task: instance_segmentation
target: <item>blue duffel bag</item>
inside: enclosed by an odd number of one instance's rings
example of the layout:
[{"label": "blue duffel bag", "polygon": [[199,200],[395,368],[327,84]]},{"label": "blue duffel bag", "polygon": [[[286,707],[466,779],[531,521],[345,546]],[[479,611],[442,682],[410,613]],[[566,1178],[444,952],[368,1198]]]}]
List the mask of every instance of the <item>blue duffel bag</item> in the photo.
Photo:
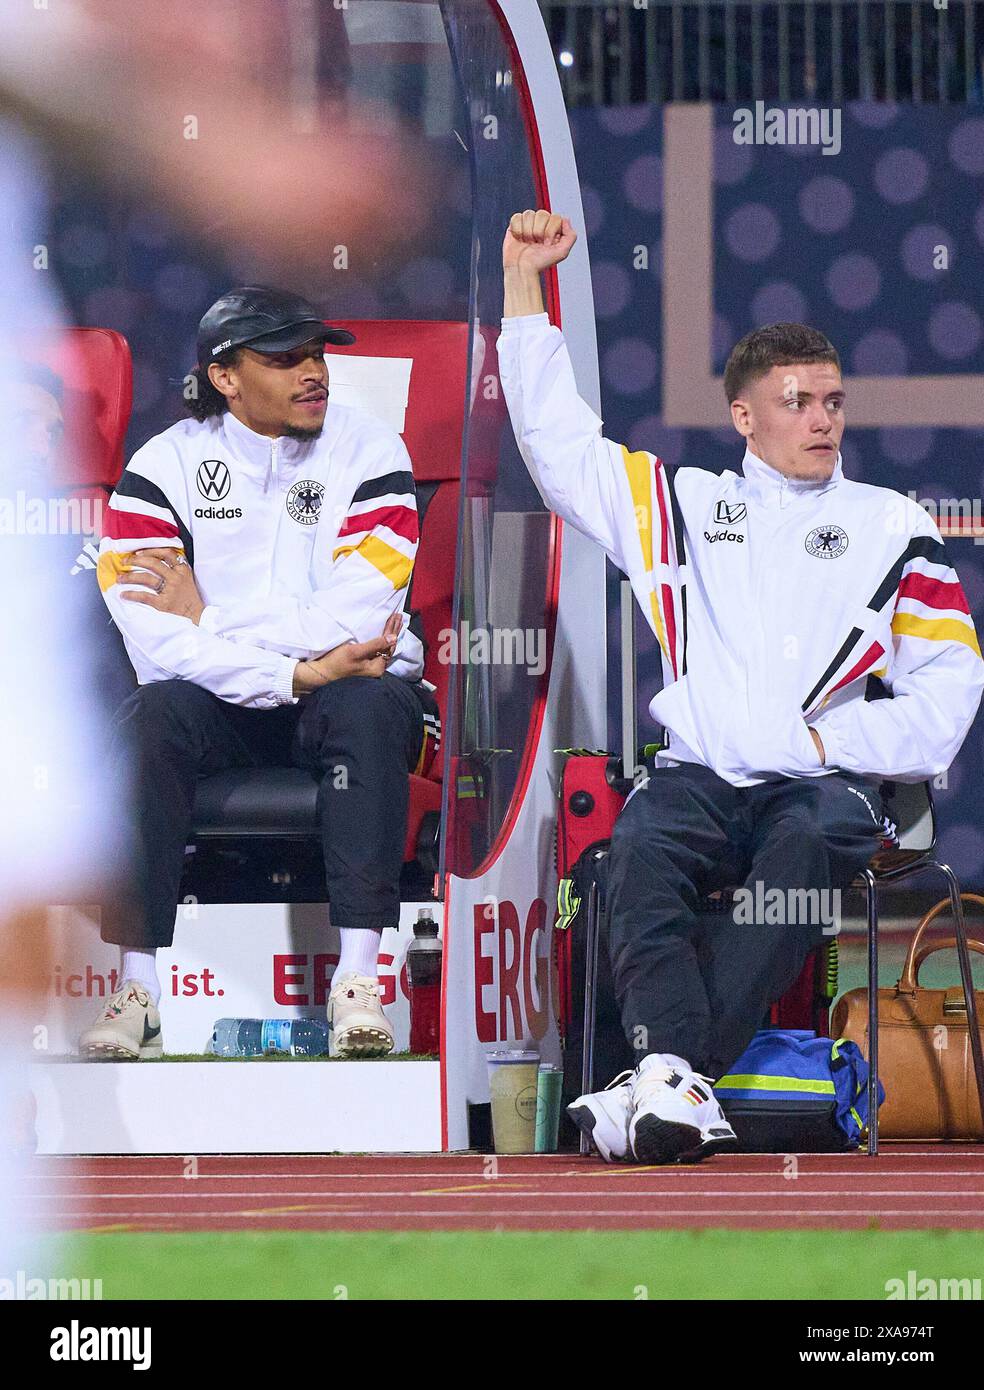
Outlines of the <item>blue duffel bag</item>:
[{"label": "blue duffel bag", "polygon": [[[758,1031],[744,1053],[714,1086],[714,1092],[737,1136],[743,1152],[837,1152],[858,1148],[866,1128],[868,1065],[856,1044],[844,1039],[836,1041],[806,1030],[766,1029]],[[879,1105],[884,1101],[884,1089],[879,1082]]]}]

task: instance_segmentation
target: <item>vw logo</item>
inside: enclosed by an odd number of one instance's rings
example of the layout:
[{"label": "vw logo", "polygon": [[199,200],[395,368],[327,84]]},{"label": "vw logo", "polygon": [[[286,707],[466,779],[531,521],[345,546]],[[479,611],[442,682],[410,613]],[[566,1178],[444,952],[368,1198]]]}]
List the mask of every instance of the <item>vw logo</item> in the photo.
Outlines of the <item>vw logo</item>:
[{"label": "vw logo", "polygon": [[211,501],[222,501],[227,495],[231,486],[231,478],[228,466],[222,460],[204,460],[199,466],[196,481],[198,490],[203,497]]},{"label": "vw logo", "polygon": [[730,506],[726,501],[720,500],[715,504],[714,517],[714,523],[718,525],[736,525],[745,519],[747,510],[743,501]]}]

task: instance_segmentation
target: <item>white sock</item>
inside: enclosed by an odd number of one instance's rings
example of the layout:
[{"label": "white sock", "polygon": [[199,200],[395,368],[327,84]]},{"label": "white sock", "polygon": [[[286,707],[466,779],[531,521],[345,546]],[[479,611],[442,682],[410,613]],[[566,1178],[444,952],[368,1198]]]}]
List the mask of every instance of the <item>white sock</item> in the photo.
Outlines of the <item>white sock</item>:
[{"label": "white sock", "polygon": [[161,986],[158,978],[156,964],[156,948],[145,950],[132,950],[121,948],[121,965],[120,984],[129,979],[143,985],[155,1006],[159,1003],[161,995]]},{"label": "white sock", "polygon": [[690,1065],[685,1059],[673,1054],[662,1054],[650,1053],[641,1059],[638,1070],[648,1070],[650,1066],[662,1065],[667,1066],[685,1073],[693,1071]]},{"label": "white sock", "polygon": [[334,973],[334,979],[338,980],[344,975],[354,973],[369,977],[375,981],[378,975],[378,960],[381,932],[373,929],[343,928],[340,932],[340,958]]}]

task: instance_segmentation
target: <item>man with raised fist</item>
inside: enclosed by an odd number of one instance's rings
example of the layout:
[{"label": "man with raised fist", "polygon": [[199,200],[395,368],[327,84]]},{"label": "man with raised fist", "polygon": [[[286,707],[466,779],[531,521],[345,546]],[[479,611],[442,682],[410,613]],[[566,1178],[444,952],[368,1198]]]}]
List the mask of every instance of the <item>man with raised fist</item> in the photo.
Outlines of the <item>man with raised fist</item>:
[{"label": "man with raised fist", "polygon": [[[578,235],[567,218],[544,210],[528,210],[512,216],[503,244],[505,308],[498,348],[501,379],[519,448],[544,500],[556,513],[601,547],[627,576],[662,652],[663,686],[648,708],[666,736],[649,781],[633,790],[615,825],[610,855],[609,928],[613,975],[626,1037],[645,1054],[629,1080],[575,1102],[569,1113],[605,1157],[660,1163],[694,1159],[736,1143],[711,1088],[746,1048],[772,1001],[782,996],[831,925],[827,914],[796,915],[795,907],[835,901],[884,841],[881,780],[921,781],[946,770],[959,749],[981,702],[984,666],[966,598],[932,519],[904,494],[845,479],[840,454],[846,396],[837,352],[822,333],[799,323],[759,327],[733,347],[723,378],[732,421],[746,446],[740,472],[667,467],[653,454],[608,441],[596,413],[580,398],[563,336],[544,312],[539,275],[568,257]],[[727,923],[700,958],[692,938],[698,907],[708,893],[739,883],[757,903],[785,901],[785,913],[757,910],[755,921]],[[879,677],[890,698],[865,700],[868,677]]]}]

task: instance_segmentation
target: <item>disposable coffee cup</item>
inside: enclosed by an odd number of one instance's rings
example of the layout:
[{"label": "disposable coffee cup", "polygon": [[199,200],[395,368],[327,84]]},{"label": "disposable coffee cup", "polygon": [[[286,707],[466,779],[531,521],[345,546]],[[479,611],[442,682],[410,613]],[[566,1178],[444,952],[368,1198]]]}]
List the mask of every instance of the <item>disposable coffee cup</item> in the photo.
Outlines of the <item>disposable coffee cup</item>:
[{"label": "disposable coffee cup", "polygon": [[539,1058],[537,1052],[517,1051],[494,1051],[486,1055],[489,1071],[493,1138],[495,1153],[534,1153],[535,1149]]},{"label": "disposable coffee cup", "polygon": [[538,1070],[535,1136],[535,1153],[553,1153],[557,1151],[558,1140],[563,1074],[560,1068],[552,1065],[541,1065]]}]

